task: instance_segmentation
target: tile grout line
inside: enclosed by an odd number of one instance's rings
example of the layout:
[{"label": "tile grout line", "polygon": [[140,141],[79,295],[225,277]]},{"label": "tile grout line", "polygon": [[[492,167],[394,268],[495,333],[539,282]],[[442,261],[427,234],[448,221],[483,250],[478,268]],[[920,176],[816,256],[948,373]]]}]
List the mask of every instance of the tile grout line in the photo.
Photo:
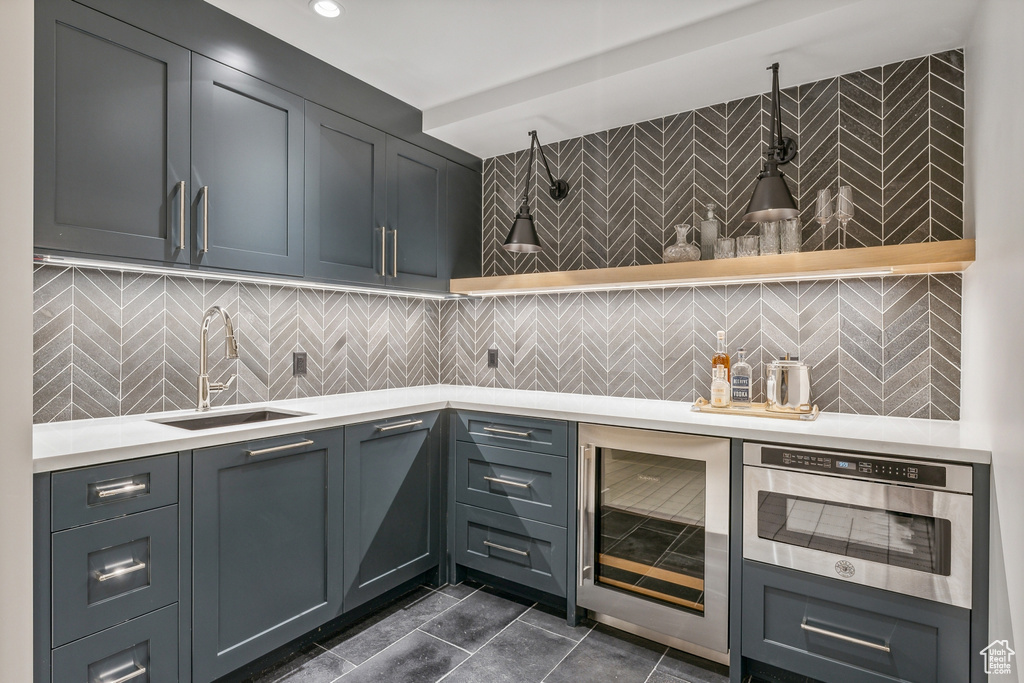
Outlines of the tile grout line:
[{"label": "tile grout line", "polygon": [[570,656],[572,652],[580,646],[596,627],[596,621],[584,636],[559,660],[551,670],[540,679],[542,683]]},{"label": "tile grout line", "polygon": [[666,649],[663,653],[650,672],[644,682],[644,683],[648,683],[660,664],[664,659],[667,654],[669,648],[667,646]]},{"label": "tile grout line", "polygon": [[[522,620],[522,614],[514,621],[519,621],[525,625],[545,632],[558,637],[563,638],[572,642],[576,643],[580,642],[573,638],[560,634],[540,626]],[[524,615],[530,611],[529,609]]]},{"label": "tile grout line", "polygon": [[[489,639],[474,652],[470,653],[468,657],[450,671],[444,674],[441,678],[437,679],[437,683],[439,683],[449,676],[453,672],[463,665],[467,661],[480,652],[495,639],[519,620],[517,615],[517,617],[513,619],[497,633]],[[524,613],[537,604],[535,601],[531,606],[524,610]],[[447,643],[461,650],[469,652],[451,643]],[[440,638],[433,636],[442,642],[447,642]],[[427,635],[431,635],[428,632]]]}]

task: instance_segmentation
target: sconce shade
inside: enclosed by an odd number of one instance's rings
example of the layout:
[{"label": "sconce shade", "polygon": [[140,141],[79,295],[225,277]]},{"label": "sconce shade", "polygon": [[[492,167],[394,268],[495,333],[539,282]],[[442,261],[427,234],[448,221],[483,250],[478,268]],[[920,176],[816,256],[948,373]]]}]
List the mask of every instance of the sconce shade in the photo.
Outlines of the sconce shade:
[{"label": "sconce shade", "polygon": [[749,222],[761,222],[782,220],[799,216],[799,212],[784,177],[783,173],[779,171],[777,163],[773,161],[766,161],[757,181],[749,204],[743,220]]},{"label": "sconce shade", "polygon": [[520,207],[507,237],[503,245],[504,249],[514,252],[528,253],[539,252],[541,248],[533,219],[528,204],[524,201]]}]

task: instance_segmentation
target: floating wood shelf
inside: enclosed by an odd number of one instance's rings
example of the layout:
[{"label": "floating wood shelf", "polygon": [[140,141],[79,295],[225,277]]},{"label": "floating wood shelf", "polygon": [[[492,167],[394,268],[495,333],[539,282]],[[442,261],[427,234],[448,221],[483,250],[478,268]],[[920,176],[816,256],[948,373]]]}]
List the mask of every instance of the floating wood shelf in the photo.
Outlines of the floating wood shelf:
[{"label": "floating wood shelf", "polygon": [[492,296],[530,293],[664,287],[679,285],[705,285],[821,278],[962,272],[975,260],[975,240],[956,240],[913,244],[908,244],[703,261],[472,278],[453,279],[450,283],[451,293],[475,296]]}]

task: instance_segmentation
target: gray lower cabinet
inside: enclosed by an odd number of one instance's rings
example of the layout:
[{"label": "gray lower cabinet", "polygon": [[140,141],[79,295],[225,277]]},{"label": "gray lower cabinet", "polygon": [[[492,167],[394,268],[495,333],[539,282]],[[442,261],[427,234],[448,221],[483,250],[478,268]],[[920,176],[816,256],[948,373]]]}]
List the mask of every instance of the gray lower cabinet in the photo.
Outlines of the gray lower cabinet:
[{"label": "gray lower cabinet", "polygon": [[194,263],[208,266],[286,275],[303,275],[303,101],[300,97],[200,55],[192,55],[192,185],[195,209]]},{"label": "gray lower cabinet", "polygon": [[342,560],[343,430],[337,429],[193,451],[193,674],[195,683],[208,683],[342,614]]},{"label": "gray lower cabinet", "polygon": [[37,2],[35,170],[35,244],[42,249],[168,263],[189,263],[189,222],[180,207],[187,201],[189,170],[190,108],[190,54],[187,50],[69,0]]},{"label": "gray lower cabinet", "polygon": [[822,681],[937,683],[961,683],[970,679],[970,621],[969,610],[744,560],[742,593],[743,601],[742,656]]},{"label": "gray lower cabinet", "polygon": [[344,553],[345,609],[350,610],[439,565],[440,500],[439,461],[440,452],[439,415],[436,411],[345,427],[345,472]]}]

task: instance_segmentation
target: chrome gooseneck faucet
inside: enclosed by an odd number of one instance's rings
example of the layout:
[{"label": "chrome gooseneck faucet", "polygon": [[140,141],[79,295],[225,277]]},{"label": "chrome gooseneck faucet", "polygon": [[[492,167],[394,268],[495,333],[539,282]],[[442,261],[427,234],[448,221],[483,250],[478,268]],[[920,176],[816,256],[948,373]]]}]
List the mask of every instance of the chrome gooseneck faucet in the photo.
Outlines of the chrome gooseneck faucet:
[{"label": "chrome gooseneck faucet", "polygon": [[208,330],[211,322],[218,314],[223,320],[225,332],[225,359],[238,359],[236,340],[234,336],[233,326],[229,314],[219,306],[213,306],[207,312],[202,320],[200,334],[200,363],[198,381],[197,411],[208,411],[211,407],[210,400],[211,392],[219,392],[228,389],[237,377],[233,373],[226,383],[211,383],[208,376],[207,346]]}]

